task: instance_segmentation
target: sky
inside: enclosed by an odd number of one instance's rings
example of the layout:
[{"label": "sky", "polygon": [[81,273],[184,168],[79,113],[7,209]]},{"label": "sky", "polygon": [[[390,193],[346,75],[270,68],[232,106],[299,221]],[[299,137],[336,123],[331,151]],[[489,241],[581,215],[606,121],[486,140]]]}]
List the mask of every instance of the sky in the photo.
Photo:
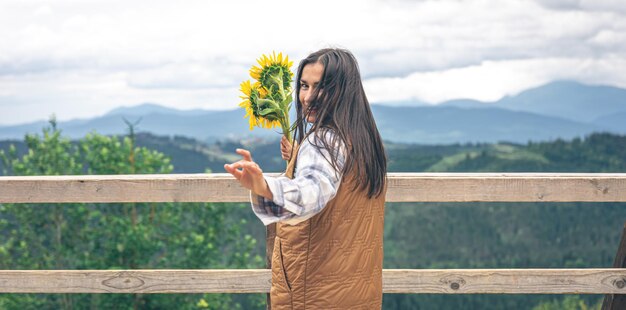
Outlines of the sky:
[{"label": "sky", "polygon": [[0,126],[48,119],[53,113],[60,121],[98,116],[120,106],[131,106],[149,102],[180,109],[203,109],[214,110],[235,109],[240,101],[239,84],[249,78],[248,71],[258,57],[273,51],[286,53],[294,62],[294,71],[299,60],[319,49],[327,47],[347,48],[355,55],[359,63],[366,93],[371,103],[404,103],[419,102],[431,104],[462,98],[490,101],[556,80],[574,80],[584,83],[626,87],[626,5],[623,0],[423,0],[205,1],[33,0],[1,0],[0,5]]}]

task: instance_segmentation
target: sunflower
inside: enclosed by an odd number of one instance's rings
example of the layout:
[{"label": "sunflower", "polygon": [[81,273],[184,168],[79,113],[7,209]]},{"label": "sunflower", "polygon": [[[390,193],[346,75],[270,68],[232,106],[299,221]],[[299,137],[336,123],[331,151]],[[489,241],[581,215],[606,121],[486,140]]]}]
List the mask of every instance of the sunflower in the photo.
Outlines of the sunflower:
[{"label": "sunflower", "polygon": [[271,55],[263,55],[257,60],[258,66],[253,66],[250,70],[250,76],[259,81],[264,88],[268,90],[272,99],[281,101],[285,99],[286,92],[290,87],[292,82],[293,74],[290,69],[294,62],[290,61],[287,55],[283,58],[282,52],[277,55],[274,51]]},{"label": "sunflower", "polygon": [[293,92],[291,86],[293,75],[290,68],[293,64],[286,55],[283,59],[283,54],[274,52],[270,55],[263,55],[257,60],[258,66],[253,66],[250,70],[250,76],[256,80],[253,84],[250,80],[242,82],[240,90],[245,96],[240,97],[245,100],[238,105],[246,109],[246,113],[245,117],[249,117],[250,131],[256,126],[263,128],[272,128],[280,126],[284,135],[291,141],[291,125],[289,121],[289,111],[291,106],[292,96]]},{"label": "sunflower", "polygon": [[260,114],[266,104],[267,91],[258,82],[253,84],[248,80],[240,83],[240,90],[246,96],[240,96],[241,99],[245,99],[238,105],[246,110],[246,115],[243,117],[249,117],[250,130],[253,130],[253,127],[257,126],[263,128],[273,128],[281,125],[280,121],[272,118],[270,119],[267,117]]}]

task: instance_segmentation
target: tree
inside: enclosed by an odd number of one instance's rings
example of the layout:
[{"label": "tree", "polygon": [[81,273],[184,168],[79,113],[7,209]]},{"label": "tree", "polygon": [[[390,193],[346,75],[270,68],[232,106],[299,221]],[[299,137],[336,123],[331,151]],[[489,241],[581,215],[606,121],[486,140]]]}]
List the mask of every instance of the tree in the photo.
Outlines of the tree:
[{"label": "tree", "polygon": [[[249,236],[240,236],[242,221],[228,217],[232,205],[201,203],[132,203],[126,204],[83,203],[79,204],[0,204],[0,269],[148,269],[169,268],[204,269],[261,267],[262,258],[250,254],[256,241]],[[13,148],[7,153],[0,151],[6,174],[23,175],[117,174],[171,173],[173,169],[169,158],[162,153],[135,146],[133,125],[129,124],[131,133],[126,137],[108,136],[91,133],[76,143],[62,137],[54,119],[43,130],[43,136],[27,135],[25,139],[29,153],[18,159]],[[230,309],[242,307],[231,295],[205,294],[187,294],[183,295],[163,294],[46,294],[34,295],[6,294],[0,296],[0,308],[15,309],[43,308],[66,309],[101,308],[160,308],[193,309],[197,308]],[[250,300],[238,300],[248,305],[258,303],[263,297],[259,296]],[[240,204],[234,208],[246,207]]]},{"label": "tree", "polygon": [[562,299],[557,299],[547,302],[543,302],[532,308],[532,310],[597,310],[601,308],[601,300],[594,304],[588,304],[582,299],[577,295],[570,295],[565,297]]}]

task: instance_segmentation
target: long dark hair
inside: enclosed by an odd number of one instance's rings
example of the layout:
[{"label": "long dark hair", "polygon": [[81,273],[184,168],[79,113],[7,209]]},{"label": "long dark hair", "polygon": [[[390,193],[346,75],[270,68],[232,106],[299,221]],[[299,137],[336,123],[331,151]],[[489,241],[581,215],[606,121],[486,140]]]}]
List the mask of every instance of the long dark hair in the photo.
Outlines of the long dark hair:
[{"label": "long dark hair", "polygon": [[[323,135],[327,129],[335,132],[331,141],[327,139],[312,139],[320,142],[314,147],[332,150],[327,153],[330,158],[326,158],[333,166],[337,168],[338,153],[333,150],[340,138],[346,148],[346,159],[342,172],[344,176],[354,173],[354,189],[366,192],[369,198],[377,197],[384,192],[386,180],[386,157],[381,137],[376,125],[367,99],[363,87],[357,62],[354,56],[348,50],[330,48],[320,50],[311,54],[300,62],[297,72],[295,90],[295,99],[297,110],[297,119],[295,125],[294,137],[300,144],[310,134],[314,132]],[[301,78],[303,69],[307,64],[319,63],[325,68],[320,82],[311,95],[312,100],[307,111],[303,111],[303,106],[299,99]],[[307,115],[312,110],[316,110],[316,119],[309,129],[306,123]]]}]

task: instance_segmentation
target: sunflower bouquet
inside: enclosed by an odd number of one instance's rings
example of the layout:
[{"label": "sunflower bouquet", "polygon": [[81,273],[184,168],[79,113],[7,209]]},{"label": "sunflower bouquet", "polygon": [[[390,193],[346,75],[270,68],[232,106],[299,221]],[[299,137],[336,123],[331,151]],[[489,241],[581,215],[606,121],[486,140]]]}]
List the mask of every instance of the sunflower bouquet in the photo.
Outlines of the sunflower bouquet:
[{"label": "sunflower bouquet", "polygon": [[263,55],[257,60],[258,66],[253,66],[250,70],[250,76],[257,81],[253,82],[248,80],[241,83],[241,92],[245,95],[240,97],[245,100],[238,105],[246,110],[246,115],[243,117],[249,117],[250,131],[256,126],[262,128],[273,128],[280,126],[283,134],[291,142],[291,134],[289,118],[289,111],[291,107],[292,97],[293,91],[291,86],[293,73],[290,69],[294,62],[289,61],[288,56],[283,57],[282,52],[277,55],[274,51],[271,55]]}]

